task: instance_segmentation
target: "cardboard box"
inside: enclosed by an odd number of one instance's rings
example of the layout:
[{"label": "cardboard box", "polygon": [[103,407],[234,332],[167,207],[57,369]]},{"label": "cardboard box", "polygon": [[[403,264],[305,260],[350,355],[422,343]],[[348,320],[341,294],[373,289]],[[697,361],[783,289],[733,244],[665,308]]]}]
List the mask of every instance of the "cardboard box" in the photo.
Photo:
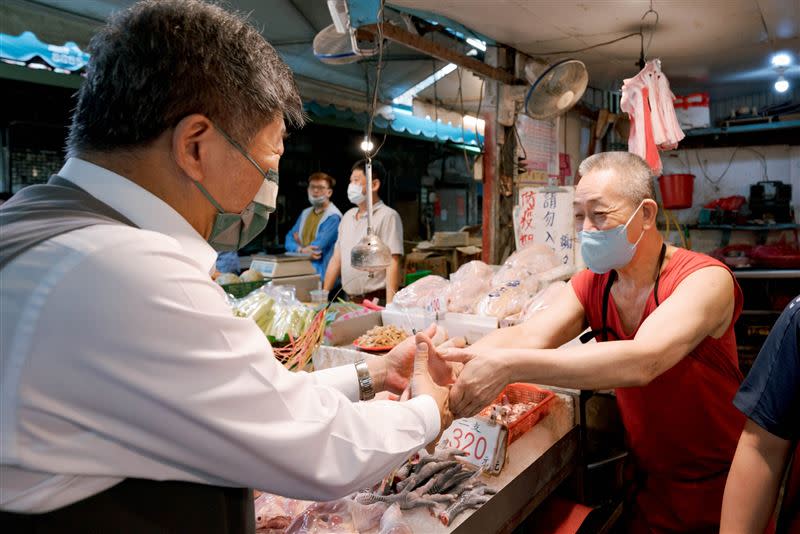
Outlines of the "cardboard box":
[{"label": "cardboard box", "polygon": [[451,313],[444,314],[444,320],[439,322],[446,328],[449,337],[464,337],[469,345],[476,342],[487,334],[499,328],[499,324],[497,318],[469,314]]},{"label": "cardboard box", "polygon": [[432,274],[444,277],[448,277],[448,259],[442,256],[432,252],[413,252],[405,256],[405,274],[425,270],[430,270]]},{"label": "cardboard box", "polygon": [[469,243],[469,232],[435,232],[431,241],[434,247],[454,247],[467,246]]}]

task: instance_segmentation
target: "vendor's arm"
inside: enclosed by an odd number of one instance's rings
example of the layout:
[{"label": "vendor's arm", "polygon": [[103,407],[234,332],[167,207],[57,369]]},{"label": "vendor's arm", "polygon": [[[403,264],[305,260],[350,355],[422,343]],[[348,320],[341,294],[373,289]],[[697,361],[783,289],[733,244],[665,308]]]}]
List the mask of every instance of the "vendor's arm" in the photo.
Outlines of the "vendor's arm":
[{"label": "vendor's arm", "polygon": [[296,241],[295,236],[299,235],[300,229],[300,221],[303,217],[298,217],[294,225],[289,231],[286,236],[285,241],[285,247],[287,252],[298,252],[302,245]]},{"label": "vendor's arm", "polygon": [[740,439],[727,480],[723,501],[720,532],[724,534],[764,532],[773,513],[788,457],[791,450],[791,441],[775,436],[748,418]]},{"label": "vendor's arm", "polygon": [[400,286],[401,269],[400,265],[401,261],[401,256],[393,253],[390,264],[386,272],[386,302],[391,303]]},{"label": "vendor's arm", "polygon": [[[80,439],[46,432],[28,436],[32,441],[21,460],[22,468],[55,473],[89,473],[96,476],[178,480],[256,488],[292,497],[326,501],[374,484],[411,454],[435,438],[440,430],[440,409],[433,397],[423,394],[406,402],[354,402],[356,373],[351,369],[308,374],[288,372],[276,359],[254,321],[233,316],[221,290],[194,261],[185,257],[173,240],[154,233],[143,240],[139,231],[122,229],[117,242],[65,274],[48,299],[40,320],[59,326],[41,337],[60,341],[60,351],[55,345],[41,348],[43,354],[58,354],[47,361],[29,361],[20,388],[20,428],[35,428],[40,414],[80,429]],[[346,395],[333,385],[344,378],[350,372],[351,391]],[[98,295],[85,299],[86,278]]]},{"label": "vendor's arm", "polygon": [[337,241],[330,261],[327,266],[323,288],[328,291],[332,291],[341,274],[341,249],[340,242]]},{"label": "vendor's arm", "polygon": [[558,295],[553,298],[553,302],[546,308],[536,313],[529,319],[522,324],[506,328],[498,329],[480,339],[472,346],[476,351],[491,348],[505,348],[535,349],[556,348],[578,336],[585,328],[585,314],[583,306],[577,297],[571,284],[566,284]]},{"label": "vendor's arm", "polygon": [[580,389],[603,389],[617,387],[645,385],[676,364],[707,336],[719,337],[725,332],[732,319],[734,308],[734,288],[731,274],[722,267],[708,267],[697,271],[686,277],[677,288],[641,325],[634,339],[541,350],[490,348],[471,348],[465,351],[449,351],[444,356],[452,361],[463,361],[467,363],[451,393],[451,408],[457,416],[473,415],[485,406],[509,383],[517,381],[531,382]]}]

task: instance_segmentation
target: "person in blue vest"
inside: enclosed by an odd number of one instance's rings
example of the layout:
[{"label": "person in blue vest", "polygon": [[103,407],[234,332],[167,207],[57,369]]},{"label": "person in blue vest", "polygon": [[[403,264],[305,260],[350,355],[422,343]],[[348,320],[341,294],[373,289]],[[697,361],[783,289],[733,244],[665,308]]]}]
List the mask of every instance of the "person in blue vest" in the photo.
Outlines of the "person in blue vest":
[{"label": "person in blue vest", "polygon": [[323,172],[316,172],[309,177],[308,194],[308,199],[311,206],[304,209],[296,222],[287,235],[285,241],[285,247],[287,252],[307,254],[311,256],[314,268],[323,280],[337,240],[339,223],[342,215],[340,210],[330,201],[336,181],[333,177]]}]

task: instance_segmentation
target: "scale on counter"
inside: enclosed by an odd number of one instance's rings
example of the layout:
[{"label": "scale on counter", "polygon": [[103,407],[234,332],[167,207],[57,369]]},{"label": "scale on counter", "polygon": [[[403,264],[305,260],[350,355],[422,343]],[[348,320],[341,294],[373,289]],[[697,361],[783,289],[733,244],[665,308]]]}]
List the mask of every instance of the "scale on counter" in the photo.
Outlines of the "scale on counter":
[{"label": "scale on counter", "polygon": [[260,272],[266,280],[274,285],[290,285],[295,287],[297,298],[301,301],[310,302],[310,291],[318,288],[320,281],[320,277],[312,266],[309,255],[287,253],[280,255],[253,255],[250,268]]},{"label": "scale on counter", "polygon": [[258,271],[262,273],[264,277],[269,279],[310,275],[316,274],[310,260],[310,256],[306,255],[283,254],[281,255],[253,255],[250,268]]}]

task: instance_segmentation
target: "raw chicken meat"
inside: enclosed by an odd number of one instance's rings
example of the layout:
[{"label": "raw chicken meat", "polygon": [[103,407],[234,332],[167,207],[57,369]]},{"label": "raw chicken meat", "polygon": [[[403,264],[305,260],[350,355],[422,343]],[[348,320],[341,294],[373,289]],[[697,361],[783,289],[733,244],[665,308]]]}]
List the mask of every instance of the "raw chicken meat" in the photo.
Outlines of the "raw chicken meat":
[{"label": "raw chicken meat", "polygon": [[491,282],[494,272],[490,266],[481,261],[471,261],[461,266],[456,272],[451,275],[451,282],[448,292],[448,311],[458,313],[473,313],[478,302],[491,288]]},{"label": "raw chicken meat", "polygon": [[446,303],[444,301],[450,282],[442,277],[433,275],[429,275],[420,279],[401,290],[395,295],[392,303],[392,307],[406,308],[421,308],[427,311],[438,311],[446,307]]},{"label": "raw chicken meat", "polygon": [[275,529],[282,530],[289,526],[293,519],[300,514],[312,503],[309,501],[302,501],[260,492],[258,496],[254,501],[254,508],[256,515],[256,526],[257,530],[264,530]]},{"label": "raw chicken meat", "polygon": [[530,244],[510,256],[494,276],[492,280],[493,287],[497,288],[508,282],[517,281],[534,293],[538,287],[538,275],[561,265],[556,255],[548,246],[540,244]]},{"label": "raw chicken meat", "polygon": [[380,520],[380,534],[414,534],[412,529],[403,518],[400,508],[397,504],[392,504]]},{"label": "raw chicken meat", "polygon": [[295,518],[287,528],[284,534],[351,534],[356,531],[347,501],[343,499],[337,501],[314,503],[307,508],[302,514]]}]

